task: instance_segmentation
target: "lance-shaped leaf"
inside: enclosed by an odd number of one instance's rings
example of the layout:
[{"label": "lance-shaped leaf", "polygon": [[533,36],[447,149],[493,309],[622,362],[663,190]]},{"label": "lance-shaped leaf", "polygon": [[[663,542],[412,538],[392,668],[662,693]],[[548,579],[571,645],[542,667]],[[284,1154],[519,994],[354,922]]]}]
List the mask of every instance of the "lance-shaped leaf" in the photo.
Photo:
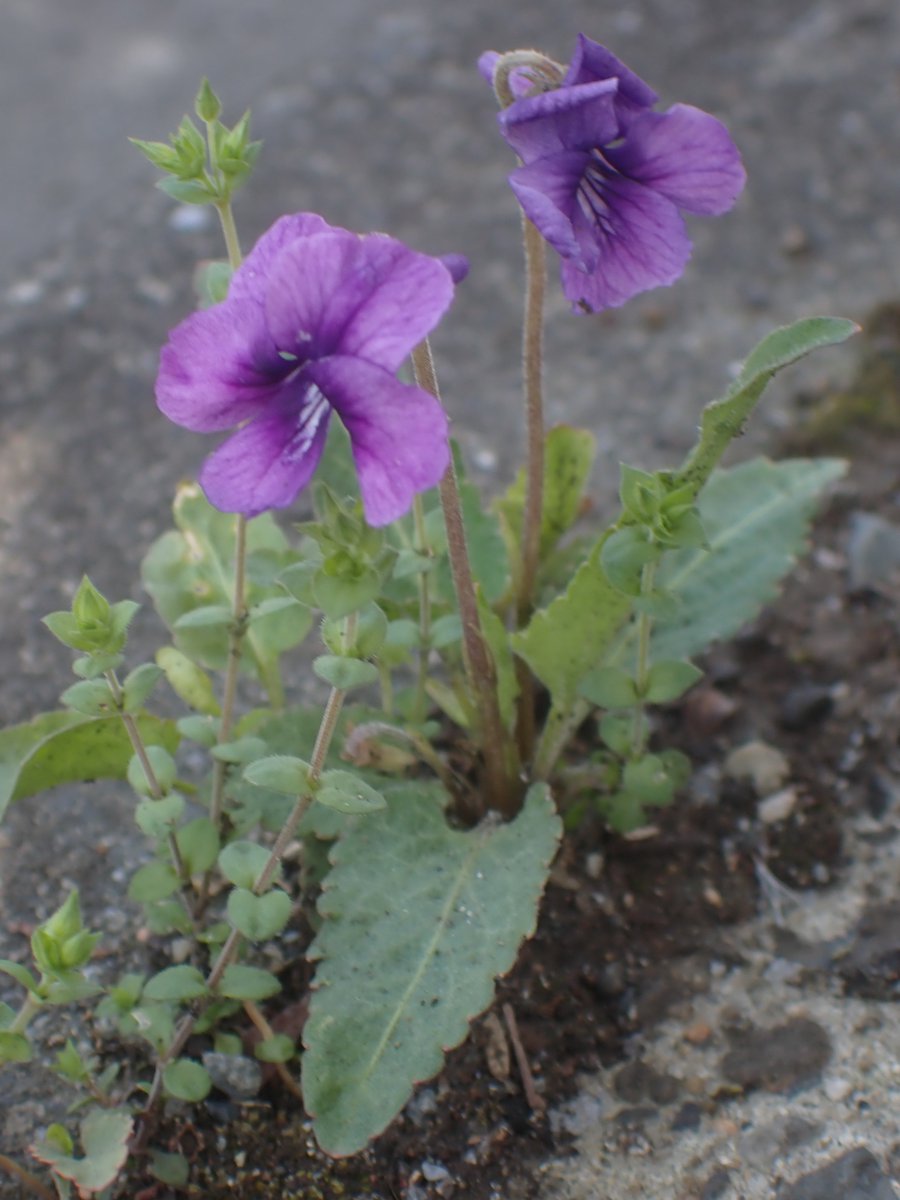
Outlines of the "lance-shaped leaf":
[{"label": "lance-shaped leaf", "polygon": [[[90,719],[75,711],[45,713],[28,723],[10,727],[0,732],[0,818],[11,800],[22,799],[58,785],[102,778],[125,778],[133,750],[124,725],[119,715]],[[145,713],[134,717],[145,745],[162,747],[173,753],[181,740],[174,723]]]},{"label": "lance-shaped leaf", "polygon": [[470,1020],[491,1002],[495,977],[511,969],[521,940],[533,933],[537,906],[560,835],[560,822],[545,786],[533,786],[518,817],[507,825],[491,818],[469,832],[452,829],[444,819],[442,791],[435,786],[419,784],[392,789],[387,810],[363,819],[340,838],[319,907],[324,922],[311,952],[319,961],[309,1017],[304,1030],[303,1093],[320,1144],[330,1155],[349,1155],[363,1148],[400,1110],[416,1084],[439,1071],[446,1051],[464,1039]]},{"label": "lance-shaped leaf", "polygon": [[[560,424],[550,429],[546,435],[540,542],[541,559],[545,558],[563,535],[568,531],[578,518],[596,449],[596,438],[589,431]],[[522,469],[504,496],[498,500],[496,506],[504,521],[513,544],[521,544],[526,488],[526,472]]]},{"label": "lance-shaped leaf", "polygon": [[550,691],[555,708],[565,709],[574,701],[579,680],[601,660],[630,614],[633,600],[609,584],[600,564],[600,557],[608,532],[601,539],[573,577],[566,591],[545,608],[535,613],[527,627],[510,638],[512,647]]},{"label": "lance-shaped leaf", "polygon": [[791,325],[776,330],[761,341],[747,358],[740,373],[723,397],[707,406],[702,415],[699,440],[682,467],[674,476],[674,486],[690,485],[696,495],[710,476],[729,443],[743,432],[747,419],[775,373],[818,348],[840,343],[858,331],[859,327],[851,321],[837,318],[817,317],[798,321]]}]

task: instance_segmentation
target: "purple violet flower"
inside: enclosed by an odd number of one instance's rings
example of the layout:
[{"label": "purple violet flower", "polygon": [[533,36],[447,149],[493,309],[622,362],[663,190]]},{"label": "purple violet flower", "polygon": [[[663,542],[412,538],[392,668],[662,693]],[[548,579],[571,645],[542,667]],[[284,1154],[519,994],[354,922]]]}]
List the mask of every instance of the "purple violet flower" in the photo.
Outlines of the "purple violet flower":
[{"label": "purple violet flower", "polygon": [[[706,215],[721,214],[732,207],[744,184],[745,174],[738,151],[723,123],[693,106],[677,104],[663,112],[651,111],[658,96],[607,49],[581,34],[571,64],[557,89],[525,92],[523,72],[516,67],[511,81],[515,100],[498,115],[502,133],[524,164],[511,174],[510,183],[524,212],[562,257],[562,285],[575,310],[595,311],[618,306],[640,292],[676,281],[690,257],[691,245],[679,210]],[[491,81],[498,56],[490,51],[478,61],[482,74]]]},{"label": "purple violet flower", "polygon": [[210,502],[219,509],[251,517],[269,509],[289,506],[310,480],[321,456],[332,411],[336,412],[349,433],[366,519],[372,525],[385,525],[407,512],[415,494],[437,484],[449,463],[448,420],[439,402],[420,388],[400,382],[394,374],[411,350],[432,330],[452,300],[454,279],[464,275],[464,260],[441,261],[416,252],[384,235],[359,236],[329,225],[314,213],[283,216],[263,235],[233,277],[225,301],[193,314],[172,330],[162,353],[156,389],[158,407],[175,423],[200,433],[239,427],[205,462],[199,480]]}]

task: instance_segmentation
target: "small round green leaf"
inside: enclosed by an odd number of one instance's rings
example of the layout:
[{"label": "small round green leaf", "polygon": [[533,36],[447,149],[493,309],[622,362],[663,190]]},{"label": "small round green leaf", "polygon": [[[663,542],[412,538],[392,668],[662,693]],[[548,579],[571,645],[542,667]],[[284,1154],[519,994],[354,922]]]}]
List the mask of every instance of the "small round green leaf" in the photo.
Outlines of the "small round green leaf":
[{"label": "small round green leaf", "polygon": [[253,761],[244,771],[244,780],[256,786],[263,787],[276,792],[293,796],[304,794],[309,790],[309,764],[300,758],[284,755],[275,755]]},{"label": "small round green leaf", "polygon": [[157,839],[166,838],[184,814],[184,798],[177,793],[171,793],[158,800],[146,799],[139,803],[135,810],[135,819],[138,826],[147,837]]},{"label": "small round green leaf", "polygon": [[330,655],[324,655],[314,659],[313,666],[316,675],[336,689],[344,691],[374,683],[378,678],[377,668],[372,664],[359,659]]},{"label": "small round green leaf", "polygon": [[108,684],[104,679],[84,680],[72,685],[63,692],[60,698],[63,704],[77,712],[92,716],[104,716],[116,712],[116,706]]},{"label": "small round green leaf", "polygon": [[159,861],[154,861],[140,868],[131,879],[127,893],[130,899],[143,903],[151,902],[163,899],[177,890],[180,884],[178,875],[170,864]]},{"label": "small round green leaf", "polygon": [[623,669],[615,667],[604,667],[590,673],[579,686],[580,693],[593,704],[603,708],[611,709],[632,707],[639,701],[634,679]]},{"label": "small round green leaf", "polygon": [[226,629],[231,625],[233,618],[230,608],[226,605],[208,605],[192,609],[179,617],[174,622],[172,628],[179,631],[190,629],[209,629],[213,628]]},{"label": "small round green leaf", "polygon": [[276,1063],[283,1063],[288,1061],[294,1056],[296,1049],[293,1039],[284,1034],[275,1034],[274,1036],[258,1043],[254,1050],[255,1057],[263,1062]]},{"label": "small round green leaf", "polygon": [[234,841],[224,847],[219,855],[218,865],[226,879],[236,887],[251,890],[268,860],[270,854],[263,846],[247,841]]},{"label": "small round green leaf", "polygon": [[180,1002],[198,998],[206,994],[207,990],[205,979],[197,967],[187,964],[169,967],[151,977],[144,986],[143,998],[152,1000]]},{"label": "small round green leaf", "polygon": [[262,1000],[278,993],[281,989],[281,983],[275,975],[263,969],[241,964],[233,964],[227,967],[217,990],[219,995],[236,1000]]},{"label": "small round green leaf", "polygon": [[386,807],[386,802],[382,794],[351,772],[340,770],[330,770],[324,773],[321,786],[316,794],[316,800],[327,807],[342,813],[352,815],[376,811]]},{"label": "small round green leaf", "polygon": [[659,756],[652,754],[626,764],[623,773],[623,790],[636,797],[645,805],[668,805],[672,800],[675,788],[664,763]]},{"label": "small round green leaf", "polygon": [[201,1064],[189,1059],[179,1059],[165,1066],[163,1073],[163,1084],[167,1093],[175,1098],[194,1103],[203,1100],[209,1093],[212,1087],[210,1076]]},{"label": "small round green leaf", "polygon": [[250,941],[257,942],[268,940],[281,932],[289,920],[293,904],[287,893],[278,888],[258,896],[244,888],[237,888],[230,893],[227,904],[227,916],[232,925]]},{"label": "small round green leaf", "polygon": [[252,736],[240,737],[234,741],[217,745],[211,750],[211,755],[218,760],[228,763],[241,764],[250,763],[259,758],[265,753],[266,745],[261,739]]},{"label": "small round green leaf", "polygon": [[132,713],[140,710],[143,706],[156,685],[163,676],[163,671],[153,663],[144,663],[133,670],[125,679],[123,685],[123,706],[126,712]]},{"label": "small round green leaf", "polygon": [[219,835],[213,822],[206,816],[194,820],[177,832],[176,841],[187,872],[191,875],[199,874],[210,869],[216,861],[220,847]]},{"label": "small round green leaf", "polygon": [[[160,792],[164,794],[170,790],[176,778],[176,765],[173,757],[162,746],[145,746],[146,755]],[[141,796],[151,796],[153,791],[142,762],[138,755],[134,754],[129,762],[127,770],[127,779],[132,788]]]}]

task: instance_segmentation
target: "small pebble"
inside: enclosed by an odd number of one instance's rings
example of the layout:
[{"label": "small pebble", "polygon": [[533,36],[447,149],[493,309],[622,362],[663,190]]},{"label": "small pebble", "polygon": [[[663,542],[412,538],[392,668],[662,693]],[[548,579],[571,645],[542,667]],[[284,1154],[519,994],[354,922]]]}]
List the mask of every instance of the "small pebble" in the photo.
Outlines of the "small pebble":
[{"label": "small pebble", "polygon": [[708,1023],[700,1021],[684,1030],[683,1035],[684,1040],[688,1041],[691,1045],[701,1045],[709,1041],[712,1035],[712,1030]]},{"label": "small pebble", "polygon": [[793,787],[787,787],[771,795],[760,801],[757,807],[757,814],[761,822],[768,825],[777,824],[787,819],[795,809],[797,802],[797,790]]},{"label": "small pebble", "polygon": [[262,1086],[263,1074],[261,1065],[255,1060],[244,1056],[223,1054],[216,1052],[203,1053],[202,1061],[215,1087],[233,1099],[247,1099],[256,1095]]},{"label": "small pebble", "polygon": [[201,231],[209,227],[211,220],[211,215],[207,206],[195,205],[179,205],[170,212],[168,219],[168,224],[174,231],[186,233]]},{"label": "small pebble", "polygon": [[798,256],[808,252],[811,245],[809,234],[802,226],[795,224],[786,228],[783,232],[780,239],[780,248],[785,255],[792,256]]},{"label": "small pebble", "polygon": [[44,286],[39,280],[25,279],[12,284],[6,291],[6,299],[8,303],[19,306],[26,306],[34,304],[41,299],[44,293]]},{"label": "small pebble", "polygon": [[730,778],[740,781],[746,780],[751,783],[758,796],[765,797],[778,790],[786,781],[790,773],[790,765],[784,754],[776,748],[758,740],[746,743],[732,751],[728,756],[724,765],[725,772]]},{"label": "small pebble", "polygon": [[440,1163],[429,1160],[424,1160],[421,1165],[420,1169],[423,1177],[428,1183],[436,1183],[444,1181],[450,1177],[450,1173],[448,1169]]},{"label": "small pebble", "polygon": [[841,1077],[832,1077],[826,1080],[823,1090],[827,1098],[832,1102],[837,1103],[847,1098],[853,1092],[853,1085],[851,1081]]}]

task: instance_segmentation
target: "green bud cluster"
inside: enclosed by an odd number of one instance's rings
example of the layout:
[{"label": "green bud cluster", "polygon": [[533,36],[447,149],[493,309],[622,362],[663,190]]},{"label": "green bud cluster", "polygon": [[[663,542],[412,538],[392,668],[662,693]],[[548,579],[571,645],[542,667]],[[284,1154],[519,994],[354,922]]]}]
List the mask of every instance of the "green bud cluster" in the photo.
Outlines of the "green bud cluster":
[{"label": "green bud cluster", "polygon": [[73,599],[71,610],[52,612],[42,619],[44,623],[55,637],[70,648],[83,652],[85,657],[78,659],[74,666],[76,673],[89,679],[114,668],[120,663],[127,636],[128,627],[140,605],[127,599],[111,605],[85,575]]},{"label": "green bud cluster", "polygon": [[204,77],[195,101],[195,114],[205,127],[205,135],[189,115],[185,115],[168,143],[131,138],[132,142],[154,166],[165,172],[167,176],[156,185],[178,202],[191,204],[226,204],[233,192],[247,180],[263,143],[249,140],[250,112],[246,112],[234,126],[229,128],[220,121],[221,102]]}]

